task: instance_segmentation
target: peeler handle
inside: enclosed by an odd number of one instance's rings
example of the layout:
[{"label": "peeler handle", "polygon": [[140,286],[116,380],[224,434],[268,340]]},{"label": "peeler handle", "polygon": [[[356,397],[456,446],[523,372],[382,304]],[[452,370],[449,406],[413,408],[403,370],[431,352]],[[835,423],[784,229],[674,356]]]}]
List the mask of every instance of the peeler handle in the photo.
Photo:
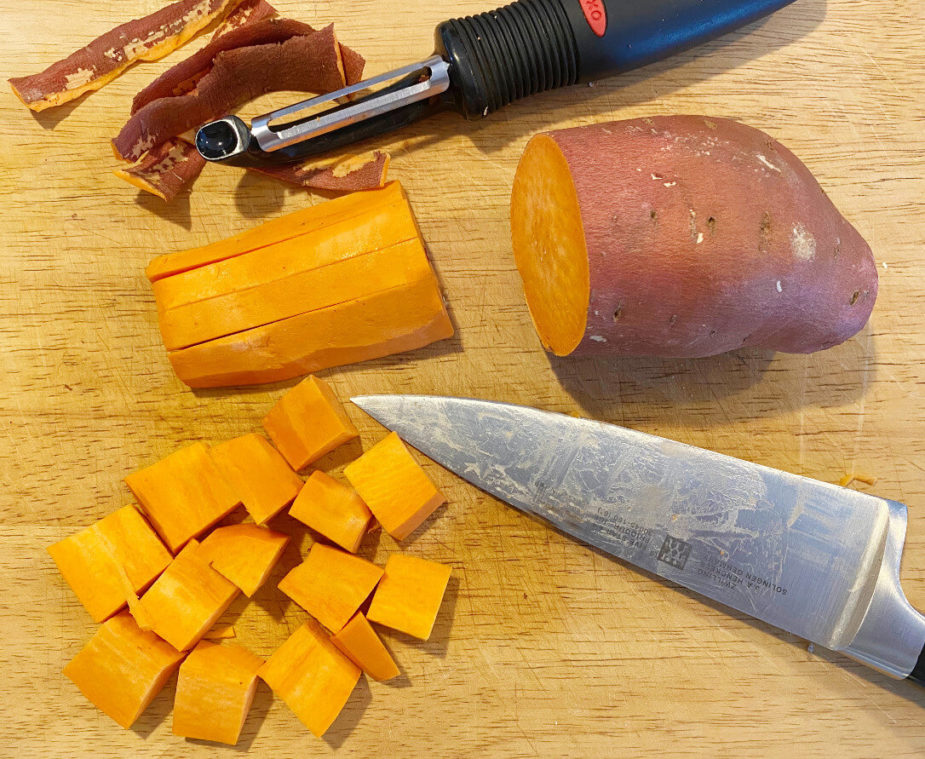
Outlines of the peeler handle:
[{"label": "peeler handle", "polygon": [[493,11],[440,23],[436,32],[437,52],[452,64],[451,75],[458,107],[468,119],[480,118],[517,99],[546,90],[607,77],[659,60],[735,29],[789,4],[792,0],[519,0]]}]

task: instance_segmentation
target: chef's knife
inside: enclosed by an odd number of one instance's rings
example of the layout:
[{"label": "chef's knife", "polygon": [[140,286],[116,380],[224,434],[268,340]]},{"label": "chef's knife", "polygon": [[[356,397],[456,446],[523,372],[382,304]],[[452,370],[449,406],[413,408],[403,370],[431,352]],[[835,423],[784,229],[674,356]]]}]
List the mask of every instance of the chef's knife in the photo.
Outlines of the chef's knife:
[{"label": "chef's knife", "polygon": [[900,503],[842,488],[621,427],[515,405],[449,397],[384,395],[353,397],[354,403],[434,460],[476,486],[527,513],[541,517],[563,531],[618,558],[812,642],[843,653],[889,675],[925,683],[925,618],[908,603],[899,584],[899,568],[906,527],[906,508]]},{"label": "chef's knife", "polygon": [[519,0],[493,11],[445,21],[436,28],[436,51],[432,57],[338,90],[256,117],[250,125],[233,115],[205,124],[196,135],[196,147],[206,160],[241,166],[294,162],[396,129],[441,110],[455,110],[469,119],[479,119],[517,99],[548,90],[618,74],[668,56],[714,38],[778,10],[794,0],[543,0]]}]

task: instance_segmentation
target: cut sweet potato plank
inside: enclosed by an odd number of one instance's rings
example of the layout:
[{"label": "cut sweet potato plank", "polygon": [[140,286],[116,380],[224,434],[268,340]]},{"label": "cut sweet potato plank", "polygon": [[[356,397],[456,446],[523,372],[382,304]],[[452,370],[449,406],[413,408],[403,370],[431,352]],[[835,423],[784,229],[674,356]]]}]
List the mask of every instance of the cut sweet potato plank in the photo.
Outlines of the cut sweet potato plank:
[{"label": "cut sweet potato plank", "polygon": [[454,332],[435,278],[432,278],[332,307],[290,318],[240,333],[168,353],[168,357],[178,377],[190,387],[213,387],[270,383],[329,368],[413,350],[452,336]]},{"label": "cut sweet potato plank", "polygon": [[295,473],[280,453],[261,435],[251,433],[211,447],[211,454],[213,459],[256,523],[263,524],[293,502],[303,485],[301,478]]},{"label": "cut sweet potato plank", "polygon": [[367,614],[369,620],[406,633],[423,640],[430,637],[451,573],[450,567],[419,558],[402,554],[392,554],[387,561],[384,575],[374,595]]},{"label": "cut sweet potato plank", "polygon": [[345,468],[344,474],[370,509],[377,520],[388,533],[398,540],[402,540],[419,526],[446,499],[437,489],[396,433],[392,432]]},{"label": "cut sweet potato plank", "polygon": [[321,543],[314,543],[306,560],[288,573],[279,584],[280,589],[330,630],[339,630],[349,621],[376,586],[383,574],[383,570],[369,561]]},{"label": "cut sweet potato plank", "polygon": [[358,611],[351,620],[331,638],[332,643],[365,672],[377,681],[384,681],[398,676],[399,670],[391,654],[362,613]]},{"label": "cut sweet potato plank", "polygon": [[263,425],[275,445],[293,468],[299,470],[348,441],[357,437],[359,433],[327,382],[311,375],[284,394],[264,418]]},{"label": "cut sweet potato plank", "polygon": [[347,157],[327,166],[311,161],[300,164],[256,167],[250,167],[252,171],[298,187],[336,192],[352,192],[380,188],[386,184],[390,158],[389,154],[381,151],[371,151],[367,153]]},{"label": "cut sweet potato plank", "polygon": [[236,745],[257,689],[257,673],[264,663],[263,659],[234,644],[218,644],[202,640],[188,655],[180,667],[174,705],[172,730],[175,735]]},{"label": "cut sweet potato plank", "polygon": [[182,651],[192,648],[209,630],[234,599],[239,591],[236,586],[211,567],[198,542],[192,539],[138,602],[144,618],[143,626],[150,626],[152,630],[177,649]]},{"label": "cut sweet potato plank", "polygon": [[361,674],[361,670],[331,643],[330,639],[313,620],[309,620],[280,646],[257,673],[289,707],[313,734],[320,737],[332,724],[345,705]]},{"label": "cut sweet potato plank", "polygon": [[140,189],[155,195],[169,203],[179,193],[194,182],[205,166],[205,161],[193,145],[181,138],[173,138],[156,147],[147,153],[135,164],[130,167],[114,170],[115,175]]},{"label": "cut sweet potato plank", "polygon": [[235,235],[208,245],[159,256],[151,261],[145,272],[149,281],[154,282],[214,263],[239,256],[275,243],[283,242],[324,228],[330,225],[368,213],[380,205],[406,202],[402,186],[397,182],[393,182],[380,190],[352,194],[315,205],[266,222]]},{"label": "cut sweet potato plank", "polygon": [[233,9],[241,0],[180,0],[154,13],[118,26],[97,38],[83,48],[35,75],[13,78],[9,81],[17,97],[33,111],[40,111],[75,99],[84,93],[98,89],[114,79],[135,62],[158,60],[184,44],[214,21]]},{"label": "cut sweet potato plank", "polygon": [[104,622],[83,649],[64,667],[64,674],[76,684],[86,698],[125,729],[129,728],[147,707],[185,656],[153,633],[141,630],[126,611]]},{"label": "cut sweet potato plank", "polygon": [[307,480],[288,513],[293,517],[351,553],[356,553],[373,515],[354,489],[336,480],[318,469]]},{"label": "cut sweet potato plank", "polygon": [[148,103],[133,114],[112,143],[117,157],[135,162],[146,152],[164,141],[226,114],[258,96],[277,90],[323,93],[343,87],[345,80],[340,51],[332,25],[308,35],[293,37],[279,44],[255,45],[221,52],[215,57],[212,68],[197,84],[195,92],[175,97],[163,97]]},{"label": "cut sweet potato plank", "polygon": [[266,580],[288,544],[289,536],[253,524],[240,524],[217,528],[204,539],[199,550],[212,567],[248,596],[252,596]]},{"label": "cut sweet potato plank", "polygon": [[236,508],[241,502],[211,458],[208,446],[202,443],[196,443],[174,453],[154,464],[128,475],[124,480],[136,497],[153,525],[172,552],[176,553],[190,539],[199,535]]},{"label": "cut sweet potato plank", "polygon": [[95,621],[101,622],[119,611],[128,602],[123,577],[127,579],[131,592],[138,593],[148,586],[168,566],[172,557],[140,513],[132,506],[125,506],[85,529],[48,547],[48,551],[68,584]]}]

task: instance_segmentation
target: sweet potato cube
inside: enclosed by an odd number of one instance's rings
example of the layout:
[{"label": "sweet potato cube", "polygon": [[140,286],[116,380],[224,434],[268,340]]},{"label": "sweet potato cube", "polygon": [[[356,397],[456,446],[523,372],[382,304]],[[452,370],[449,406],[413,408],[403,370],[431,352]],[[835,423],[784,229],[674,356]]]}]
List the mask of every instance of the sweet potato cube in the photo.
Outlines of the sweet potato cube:
[{"label": "sweet potato cube", "polygon": [[346,703],[361,674],[361,670],[332,644],[328,637],[313,620],[309,620],[284,642],[259,670],[258,674],[289,707],[313,734],[320,737],[333,722]]},{"label": "sweet potato cube", "polygon": [[406,633],[422,640],[429,638],[441,604],[451,572],[450,567],[416,557],[393,553],[387,561],[384,575],[376,591],[367,614],[369,620]]},{"label": "sweet potato cube", "polygon": [[292,502],[302,487],[303,482],[276,449],[261,435],[252,433],[212,446],[211,455],[224,476],[242,501],[244,506],[257,524],[264,524]]},{"label": "sweet potato cube", "polygon": [[438,507],[447,500],[434,485],[395,432],[386,437],[345,468],[344,474],[385,530],[397,540],[402,540],[412,532]]},{"label": "sweet potato cube", "polygon": [[361,612],[357,613],[345,626],[331,638],[334,645],[371,677],[378,681],[384,681],[399,675],[399,669],[390,653],[370,624]]},{"label": "sweet potato cube", "polygon": [[123,612],[104,622],[86,645],[64,668],[64,674],[76,684],[85,697],[125,729],[129,728],[147,707],[163,686],[183,657],[181,653],[153,633],[141,630],[128,612]]},{"label": "sweet potato cube", "polygon": [[366,560],[321,543],[314,543],[306,560],[288,573],[279,584],[279,588],[330,630],[340,630],[350,619],[373,590],[383,574],[383,569]]},{"label": "sweet potato cube", "polygon": [[212,459],[208,446],[200,442],[177,451],[160,461],[126,476],[125,482],[135,495],[154,527],[174,554],[191,539],[198,536],[233,510],[241,502]]},{"label": "sweet potato cube", "polygon": [[217,528],[204,539],[199,550],[211,566],[248,596],[253,596],[259,587],[265,582],[289,541],[288,536],[254,524],[240,524]]},{"label": "sweet potato cube", "polygon": [[149,624],[151,629],[177,649],[184,650],[192,648],[214,624],[239,592],[235,585],[213,569],[201,551],[200,543],[192,539],[138,602],[144,621],[138,620],[142,626]]},{"label": "sweet potato cube", "polygon": [[290,510],[290,516],[302,522],[351,553],[356,552],[369,525],[372,515],[369,509],[354,489],[338,481],[321,471],[315,471],[306,481]]},{"label": "sweet potato cube", "polygon": [[169,564],[172,557],[140,513],[132,506],[125,506],[79,532],[48,547],[48,551],[66,581],[95,621],[101,622],[119,611],[127,602],[127,592],[138,593],[148,586]]},{"label": "sweet potato cube", "polygon": [[358,432],[327,383],[314,376],[310,376],[286,393],[270,411],[262,423],[272,440],[294,470],[300,470],[349,440],[358,436]]},{"label": "sweet potato cube", "polygon": [[232,745],[236,744],[253,700],[257,686],[257,672],[265,661],[241,647],[233,644],[222,645],[202,640],[189,654],[180,667],[173,714],[173,734],[183,737],[220,742]]}]

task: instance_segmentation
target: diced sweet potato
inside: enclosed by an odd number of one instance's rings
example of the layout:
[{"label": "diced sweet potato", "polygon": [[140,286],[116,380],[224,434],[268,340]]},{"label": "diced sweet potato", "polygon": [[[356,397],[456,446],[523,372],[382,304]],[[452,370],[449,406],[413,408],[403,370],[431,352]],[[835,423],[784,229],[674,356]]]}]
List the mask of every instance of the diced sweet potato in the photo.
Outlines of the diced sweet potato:
[{"label": "diced sweet potato", "polygon": [[294,469],[300,470],[351,439],[358,437],[358,432],[328,384],[316,377],[310,376],[287,392],[270,411],[263,421],[264,427],[275,445]]},{"label": "diced sweet potato", "polygon": [[140,513],[132,506],[125,506],[85,529],[48,547],[48,551],[68,584],[95,621],[102,622],[125,606],[127,599],[126,591],[137,593],[142,591],[168,566],[172,557]]},{"label": "diced sweet potato", "polygon": [[293,502],[303,485],[301,478],[296,474],[277,450],[260,434],[251,433],[213,446],[211,452],[213,459],[256,523],[263,524]]},{"label": "diced sweet potato", "polygon": [[200,547],[201,555],[224,577],[230,581],[248,596],[252,596],[267,579],[289,541],[289,536],[252,524],[240,524],[217,528],[206,537]]},{"label": "diced sweet potato", "polygon": [[434,485],[394,431],[346,467],[344,473],[383,528],[396,539],[402,540],[412,532],[446,500]]},{"label": "diced sweet potato", "polygon": [[307,620],[266,662],[257,673],[289,707],[314,735],[322,736],[344,707],[360,676],[361,670],[332,644],[329,638],[312,620]]},{"label": "diced sweet potato", "polygon": [[393,553],[387,561],[384,575],[374,595],[367,614],[369,620],[406,633],[426,641],[431,634],[451,573],[450,567],[416,557]]},{"label": "diced sweet potato", "polygon": [[135,495],[151,522],[171,551],[175,553],[192,538],[198,536],[237,507],[241,502],[212,460],[208,447],[202,443],[196,443],[174,453],[152,465],[128,475],[124,480]]},{"label": "diced sweet potato", "polygon": [[237,587],[210,566],[197,541],[192,539],[138,602],[144,621],[138,620],[142,626],[150,625],[151,629],[178,650],[189,650],[199,641],[228,607],[239,591]]},{"label": "diced sweet potato", "polygon": [[126,611],[104,622],[83,649],[64,667],[64,672],[90,701],[125,729],[129,728],[147,707],[163,686],[183,657],[181,653],[153,633],[141,630]]},{"label": "diced sweet potato", "polygon": [[391,654],[362,613],[358,611],[351,620],[339,631],[331,639],[335,646],[339,649],[368,675],[378,681],[385,681],[397,676],[399,670]]},{"label": "diced sweet potato", "polygon": [[253,700],[257,686],[257,673],[265,661],[241,647],[231,644],[217,644],[202,640],[188,655],[180,667],[173,714],[173,734],[183,737],[220,742],[232,745],[236,744]]},{"label": "diced sweet potato", "polygon": [[300,521],[351,553],[356,553],[373,515],[353,488],[343,484],[321,471],[315,471],[310,476],[290,509],[290,516]]},{"label": "diced sweet potato", "polygon": [[373,590],[383,574],[383,569],[366,560],[321,543],[315,543],[305,561],[290,571],[279,584],[280,589],[330,630],[339,630],[347,623]]}]

